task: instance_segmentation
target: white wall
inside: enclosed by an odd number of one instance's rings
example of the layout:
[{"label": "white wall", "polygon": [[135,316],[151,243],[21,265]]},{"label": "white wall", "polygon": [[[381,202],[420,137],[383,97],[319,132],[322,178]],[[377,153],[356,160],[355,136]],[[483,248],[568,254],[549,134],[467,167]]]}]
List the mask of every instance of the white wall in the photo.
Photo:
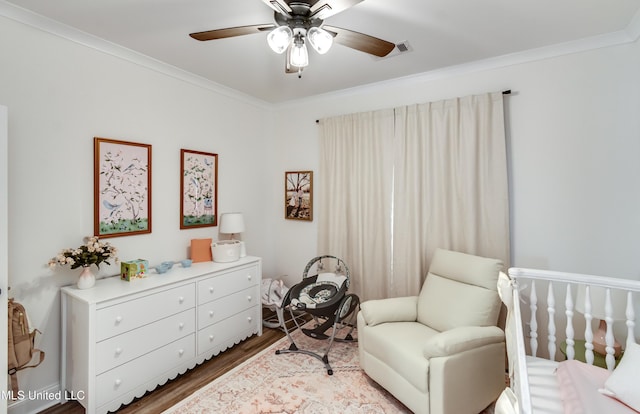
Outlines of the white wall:
[{"label": "white wall", "polygon": [[[8,124],[7,126],[8,112],[6,106],[0,105],[0,229],[8,227],[8,203],[7,199],[8,191]],[[0,316],[0,320],[5,320],[8,316],[7,300],[8,296],[7,290],[8,284],[8,235],[5,231],[0,233]],[[0,366],[8,366],[8,358],[7,345],[0,346]],[[0,328],[0,344],[7,344],[8,333],[6,324],[2,324]],[[0,390],[6,390],[8,381],[6,375],[0,376]],[[6,411],[7,401],[0,400],[0,412]]]},{"label": "white wall", "polygon": [[[219,153],[218,212],[244,211],[247,230],[242,236],[250,254],[264,257],[264,267],[268,272],[273,266],[274,248],[269,241],[264,202],[270,196],[265,173],[270,151],[269,109],[259,102],[207,89],[4,18],[0,17],[0,49],[3,55],[0,70],[0,101],[9,108],[9,200],[9,282],[12,294],[27,307],[33,325],[42,332],[36,343],[46,352],[46,360],[40,367],[20,372],[20,384],[23,390],[57,390],[59,377],[60,311],[59,287],[76,282],[78,270],[61,269],[54,271],[47,269],[46,262],[63,248],[80,246],[93,229],[93,138],[96,136],[152,144],[152,234],[109,239],[120,251],[120,259],[147,258],[152,265],[164,260],[186,258],[190,238],[217,237],[217,228],[179,230],[179,158],[181,148]],[[44,403],[21,403],[13,412],[27,412]],[[101,275],[112,275],[120,272],[117,266],[102,266]]]},{"label": "white wall", "polygon": [[[640,44],[636,42],[500,67],[500,62],[488,62],[388,83],[372,88],[362,88],[281,106],[276,115],[276,146],[287,150],[277,155],[277,162],[270,165],[273,177],[277,177],[287,168],[318,170],[317,145],[318,130],[315,119],[329,116],[438,100],[465,95],[511,89],[513,94],[505,98],[509,146],[512,265],[640,279],[640,263],[637,259],[640,244],[640,95]],[[317,220],[310,224],[281,219],[276,223],[277,243],[277,274],[289,274],[290,284],[300,280],[305,261],[316,255]]]}]

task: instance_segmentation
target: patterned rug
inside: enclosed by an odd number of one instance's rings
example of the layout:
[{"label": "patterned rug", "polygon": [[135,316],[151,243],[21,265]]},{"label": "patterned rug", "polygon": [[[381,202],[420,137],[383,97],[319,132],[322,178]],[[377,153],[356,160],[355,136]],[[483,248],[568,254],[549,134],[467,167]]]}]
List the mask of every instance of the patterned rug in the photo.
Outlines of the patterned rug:
[{"label": "patterned rug", "polygon": [[[357,343],[335,342],[329,354],[329,361],[333,370],[333,375],[328,375],[323,363],[315,358],[304,354],[294,353],[276,355],[274,351],[289,348],[290,341],[285,337],[237,367],[215,380],[163,413],[168,414],[246,413],[265,414],[322,414],[343,413],[347,414],[412,413],[408,409],[376,383],[369,379],[359,367]],[[316,351],[323,356],[327,342],[310,338],[296,330],[292,335],[299,349]],[[487,414],[493,410],[481,413]]]}]

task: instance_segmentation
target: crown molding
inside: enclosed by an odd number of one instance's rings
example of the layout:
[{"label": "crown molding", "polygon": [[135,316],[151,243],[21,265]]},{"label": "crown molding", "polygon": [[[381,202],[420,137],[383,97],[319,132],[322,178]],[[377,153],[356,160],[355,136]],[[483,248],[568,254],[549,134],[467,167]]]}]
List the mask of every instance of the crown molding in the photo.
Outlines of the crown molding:
[{"label": "crown molding", "polygon": [[287,101],[276,105],[277,109],[282,109],[324,99],[334,99],[338,97],[345,97],[380,88],[395,88],[418,83],[440,80],[462,75],[548,59],[597,49],[636,42],[640,36],[640,10],[626,29],[619,31],[558,44],[494,57],[442,68],[403,77],[368,84],[304,98],[293,101]]},{"label": "crown molding", "polygon": [[87,47],[174,78],[242,102],[265,109],[269,109],[273,106],[267,102],[204,78],[166,63],[77,29],[10,3],[4,0],[0,0],[0,16],[13,20]]}]

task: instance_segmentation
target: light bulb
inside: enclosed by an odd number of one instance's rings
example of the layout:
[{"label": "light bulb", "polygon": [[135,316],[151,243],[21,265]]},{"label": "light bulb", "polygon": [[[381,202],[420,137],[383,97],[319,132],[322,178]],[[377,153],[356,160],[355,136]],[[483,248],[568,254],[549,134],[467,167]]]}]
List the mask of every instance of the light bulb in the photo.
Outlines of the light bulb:
[{"label": "light bulb", "polygon": [[309,42],[314,49],[320,54],[324,54],[331,48],[333,41],[333,36],[328,32],[320,28],[316,27],[309,28],[308,35],[307,35]]},{"label": "light bulb", "polygon": [[293,37],[293,33],[291,29],[287,26],[280,26],[270,32],[267,36],[267,40],[269,45],[274,52],[281,54],[287,49]]},{"label": "light bulb", "polygon": [[308,53],[304,39],[302,36],[296,36],[296,38],[290,52],[290,65],[299,68],[308,66]]}]

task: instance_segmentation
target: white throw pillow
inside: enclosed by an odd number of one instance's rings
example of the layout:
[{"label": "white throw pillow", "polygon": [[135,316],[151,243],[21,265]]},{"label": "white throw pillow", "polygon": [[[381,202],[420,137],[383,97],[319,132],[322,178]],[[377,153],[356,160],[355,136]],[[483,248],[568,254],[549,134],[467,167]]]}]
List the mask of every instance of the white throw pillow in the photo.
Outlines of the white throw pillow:
[{"label": "white throw pillow", "polygon": [[599,390],[603,394],[613,397],[637,411],[640,411],[640,394],[638,391],[638,384],[640,381],[640,345],[631,342],[626,349],[622,358],[619,364],[614,370],[605,383],[604,388]]}]

